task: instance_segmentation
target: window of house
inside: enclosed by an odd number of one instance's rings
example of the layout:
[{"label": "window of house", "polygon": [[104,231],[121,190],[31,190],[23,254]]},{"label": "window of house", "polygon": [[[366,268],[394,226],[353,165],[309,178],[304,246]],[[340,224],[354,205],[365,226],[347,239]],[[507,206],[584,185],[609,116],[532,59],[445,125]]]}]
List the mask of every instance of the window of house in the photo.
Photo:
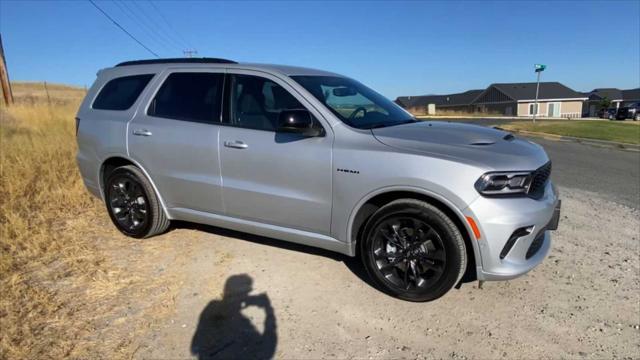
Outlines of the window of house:
[{"label": "window of house", "polygon": [[529,115],[533,115],[538,113],[537,111],[539,104],[536,104],[533,103],[529,104]]},{"label": "window of house", "polygon": [[221,103],[223,79],[224,74],[200,72],[178,72],[169,75],[156,95],[149,108],[147,114],[153,116],[181,120],[208,123],[219,123]]},{"label": "window of house", "polygon": [[154,75],[152,74],[139,75],[120,77],[109,81],[101,90],[93,103],[92,108],[102,110],[128,110],[135,102],[148,83]]}]

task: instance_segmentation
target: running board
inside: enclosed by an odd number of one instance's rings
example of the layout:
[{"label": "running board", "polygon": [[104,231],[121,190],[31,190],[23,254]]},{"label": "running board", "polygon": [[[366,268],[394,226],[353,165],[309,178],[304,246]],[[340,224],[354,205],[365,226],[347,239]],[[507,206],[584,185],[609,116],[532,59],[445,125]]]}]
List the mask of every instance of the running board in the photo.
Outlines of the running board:
[{"label": "running board", "polygon": [[171,214],[173,219],[205,224],[238,231],[296,243],[324,249],[344,254],[350,256],[355,256],[355,247],[326,235],[295,229],[268,224],[242,219],[183,208],[172,208],[168,209]]}]

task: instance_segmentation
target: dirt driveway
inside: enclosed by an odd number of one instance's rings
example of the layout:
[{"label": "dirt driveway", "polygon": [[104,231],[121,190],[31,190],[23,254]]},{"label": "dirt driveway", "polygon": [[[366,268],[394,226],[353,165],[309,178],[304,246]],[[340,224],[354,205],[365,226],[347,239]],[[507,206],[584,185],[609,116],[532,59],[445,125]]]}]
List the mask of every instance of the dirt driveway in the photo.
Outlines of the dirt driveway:
[{"label": "dirt driveway", "polygon": [[[422,304],[400,301],[383,294],[371,287],[357,261],[336,254],[268,239],[230,232],[214,228],[181,224],[168,234],[144,241],[132,241],[113,233],[102,240],[114,267],[123,268],[146,281],[145,289],[132,289],[116,296],[120,305],[95,325],[95,336],[105,344],[96,351],[107,357],[117,352],[137,358],[239,357],[243,358],[276,356],[284,359],[353,358],[537,358],[543,357],[637,358],[640,353],[640,280],[639,241],[640,223],[638,211],[599,198],[596,194],[561,187],[563,215],[549,258],[531,273],[514,281],[487,283],[479,290],[476,283],[467,284],[436,301]],[[110,227],[105,215],[99,226]]]}]

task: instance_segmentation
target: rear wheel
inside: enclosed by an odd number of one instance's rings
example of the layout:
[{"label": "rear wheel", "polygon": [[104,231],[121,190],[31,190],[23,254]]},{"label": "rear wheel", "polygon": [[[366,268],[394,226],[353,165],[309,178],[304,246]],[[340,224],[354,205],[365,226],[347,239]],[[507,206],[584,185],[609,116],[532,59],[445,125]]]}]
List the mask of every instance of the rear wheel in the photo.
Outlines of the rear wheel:
[{"label": "rear wheel", "polygon": [[117,168],[108,175],[105,185],[105,201],[111,219],[115,226],[125,235],[137,238],[147,238],[166,231],[170,224],[150,183],[137,167],[129,165]]},{"label": "rear wheel", "polygon": [[437,208],[423,201],[411,199],[400,199],[383,206],[373,215],[367,223],[360,246],[361,257],[367,271],[374,282],[380,289],[393,296],[410,301],[429,301],[441,297],[460,281],[466,269],[467,261],[464,240],[458,228],[448,216]]}]

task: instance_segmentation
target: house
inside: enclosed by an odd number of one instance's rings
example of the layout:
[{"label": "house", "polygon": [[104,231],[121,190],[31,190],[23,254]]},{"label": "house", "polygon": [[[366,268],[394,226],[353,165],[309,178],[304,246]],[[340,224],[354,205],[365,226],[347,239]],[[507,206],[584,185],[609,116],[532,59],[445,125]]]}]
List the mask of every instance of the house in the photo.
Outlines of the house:
[{"label": "house", "polygon": [[401,96],[396,99],[396,103],[414,114],[422,114],[427,113],[427,109],[430,104],[434,104],[436,109],[458,111],[473,111],[472,104],[473,100],[481,93],[485,90],[480,89],[475,90],[469,90],[465,92],[445,95],[434,95],[412,96]]},{"label": "house", "polygon": [[603,100],[607,99],[610,103],[609,107],[617,109],[621,107],[626,106],[634,102],[640,102],[640,88],[624,90],[622,90],[615,88],[599,88],[585,94],[588,98],[583,109],[584,111],[584,116],[595,117],[602,106]]},{"label": "house", "polygon": [[[500,113],[509,116],[530,116],[534,115],[537,83],[499,83],[490,85],[473,103],[477,111]],[[538,108],[536,112],[537,117],[558,117],[567,118],[581,117],[583,102],[588,99],[584,94],[577,92],[558,82],[540,82],[538,92]]]},{"label": "house", "polygon": [[[436,109],[446,109],[471,112],[491,113],[509,116],[530,116],[534,113],[537,83],[495,83],[483,90],[472,90],[458,94],[403,97],[397,98],[396,102],[410,111],[426,109],[429,104],[435,104]],[[540,82],[538,93],[538,103],[536,116],[543,117],[582,117],[583,104],[588,98],[585,94],[575,91],[558,82]]]}]

